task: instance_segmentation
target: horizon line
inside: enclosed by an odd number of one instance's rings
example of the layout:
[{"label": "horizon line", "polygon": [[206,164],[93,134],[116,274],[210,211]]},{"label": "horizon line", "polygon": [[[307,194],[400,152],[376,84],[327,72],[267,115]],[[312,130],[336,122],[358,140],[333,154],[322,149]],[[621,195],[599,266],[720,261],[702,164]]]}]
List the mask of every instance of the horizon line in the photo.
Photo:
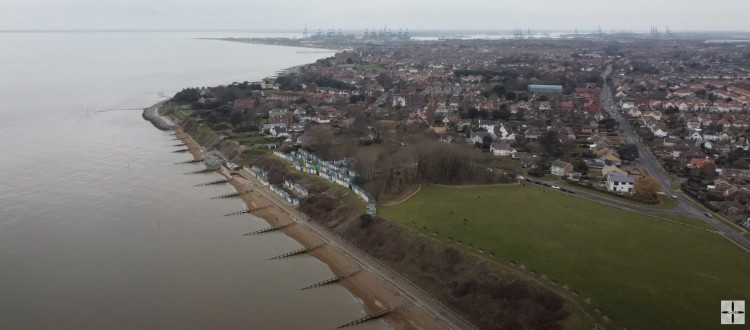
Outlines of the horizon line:
[{"label": "horizon line", "polygon": [[[18,28],[16,29],[0,29],[0,33],[7,33],[62,32],[278,32],[282,32],[303,33],[302,29],[279,28],[273,29],[241,28],[129,28],[72,28],[50,29]],[[525,27],[527,28],[500,28],[496,29],[478,28],[459,28],[455,29],[441,28],[398,28],[409,30],[409,32],[505,32],[512,32],[516,30],[529,31],[540,33],[543,32],[558,32],[577,31],[580,33],[593,32],[597,32],[597,28],[588,29],[570,28],[536,29]],[[750,30],[697,29],[683,30],[678,30],[670,29],[670,33],[750,33]],[[616,33],[650,33],[650,31],[645,29],[641,30],[637,29],[606,29],[602,28],[601,31],[605,33],[615,32]],[[370,28],[333,28],[336,30],[340,30],[349,32],[354,31],[363,31]],[[313,30],[329,30],[330,28],[324,29],[321,28]]]}]

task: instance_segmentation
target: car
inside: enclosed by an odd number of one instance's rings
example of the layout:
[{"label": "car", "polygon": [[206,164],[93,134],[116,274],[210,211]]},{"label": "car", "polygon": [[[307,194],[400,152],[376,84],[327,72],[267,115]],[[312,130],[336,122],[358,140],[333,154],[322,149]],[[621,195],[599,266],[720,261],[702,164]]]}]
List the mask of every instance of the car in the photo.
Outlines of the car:
[{"label": "car", "polygon": [[561,188],[560,186],[552,185],[551,184],[550,188],[560,190]]},{"label": "car", "polygon": [[676,199],[679,197],[675,194],[670,194],[670,197],[674,199]]},{"label": "car", "polygon": [[520,181],[522,181],[526,179],[522,176],[520,175],[515,178]]},{"label": "car", "polygon": [[705,212],[704,215],[709,218],[713,218],[713,215],[708,212]]}]

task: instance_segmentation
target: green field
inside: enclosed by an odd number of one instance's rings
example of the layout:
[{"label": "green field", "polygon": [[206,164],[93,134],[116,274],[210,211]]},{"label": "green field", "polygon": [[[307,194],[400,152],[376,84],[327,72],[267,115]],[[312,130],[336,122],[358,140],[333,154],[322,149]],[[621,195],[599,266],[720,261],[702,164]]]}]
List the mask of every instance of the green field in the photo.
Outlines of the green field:
[{"label": "green field", "polygon": [[380,70],[383,68],[379,65],[375,64],[363,64],[359,66],[359,67],[364,70]]},{"label": "green field", "polygon": [[[379,208],[379,214],[398,223],[437,235],[448,243],[448,236],[455,242],[462,241],[465,248],[469,245],[495,254],[494,260],[507,265],[510,260],[526,267],[557,281],[560,286],[566,285],[580,295],[567,294],[597,317],[607,315],[612,321],[599,321],[609,329],[701,329],[720,328],[718,311],[721,299],[750,299],[750,254],[715,233],[652,218],[642,214],[615,209],[566,194],[530,185],[520,186],[481,188],[447,188],[426,186],[416,195],[402,204]],[[698,220],[669,216],[668,218],[683,222]],[[590,310],[601,309],[601,315]],[[590,304],[583,301],[590,297]]]}]

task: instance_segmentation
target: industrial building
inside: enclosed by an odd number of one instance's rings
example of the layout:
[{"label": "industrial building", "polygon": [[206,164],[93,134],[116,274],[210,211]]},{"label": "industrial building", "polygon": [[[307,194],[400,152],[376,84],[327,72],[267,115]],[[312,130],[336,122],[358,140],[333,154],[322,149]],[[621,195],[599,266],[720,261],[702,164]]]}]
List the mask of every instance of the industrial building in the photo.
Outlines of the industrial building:
[{"label": "industrial building", "polygon": [[528,86],[528,88],[529,92],[536,93],[562,93],[563,89],[562,85],[535,85],[533,84]]}]

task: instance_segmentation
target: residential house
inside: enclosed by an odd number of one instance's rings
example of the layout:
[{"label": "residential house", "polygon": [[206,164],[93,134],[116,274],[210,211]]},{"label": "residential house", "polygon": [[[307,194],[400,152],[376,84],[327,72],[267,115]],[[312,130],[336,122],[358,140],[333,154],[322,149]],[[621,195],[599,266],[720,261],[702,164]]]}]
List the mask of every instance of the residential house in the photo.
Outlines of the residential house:
[{"label": "residential house", "polygon": [[735,184],[739,184],[744,185],[750,182],[750,170],[740,169],[725,168],[721,170],[721,175],[722,179]]},{"label": "residential house", "polygon": [[490,147],[490,149],[491,153],[495,156],[505,157],[512,156],[516,151],[508,142],[502,141],[498,141],[500,142],[493,142]]},{"label": "residential house", "polygon": [[291,125],[292,121],[292,112],[285,109],[274,109],[269,111],[269,123],[276,124],[283,124],[287,126]]},{"label": "residential house", "polygon": [[708,158],[692,158],[687,165],[691,175],[699,176],[705,179],[713,179],[716,175],[716,171],[717,167],[714,159]]},{"label": "residential house", "polygon": [[607,177],[606,176],[614,173],[618,173],[622,175],[627,176],[627,172],[615,166],[611,165],[610,166],[606,166],[602,168],[601,172],[603,177]]},{"label": "residential house", "polygon": [[739,190],[737,187],[727,182],[722,179],[715,179],[712,185],[707,185],[707,191],[712,192],[721,196],[726,197],[735,193]]},{"label": "residential house", "polygon": [[606,183],[608,191],[617,193],[626,194],[632,194],[634,190],[635,179],[619,173],[620,172],[611,172],[607,177]]},{"label": "residential house", "polygon": [[551,174],[560,177],[566,176],[568,174],[573,172],[574,168],[572,164],[563,161],[557,160],[555,160],[551,165]]},{"label": "residential house", "polygon": [[472,132],[470,136],[469,141],[471,144],[475,144],[480,143],[478,144],[483,144],[485,137],[489,138],[491,142],[492,138],[492,136],[490,133],[486,132]]}]

